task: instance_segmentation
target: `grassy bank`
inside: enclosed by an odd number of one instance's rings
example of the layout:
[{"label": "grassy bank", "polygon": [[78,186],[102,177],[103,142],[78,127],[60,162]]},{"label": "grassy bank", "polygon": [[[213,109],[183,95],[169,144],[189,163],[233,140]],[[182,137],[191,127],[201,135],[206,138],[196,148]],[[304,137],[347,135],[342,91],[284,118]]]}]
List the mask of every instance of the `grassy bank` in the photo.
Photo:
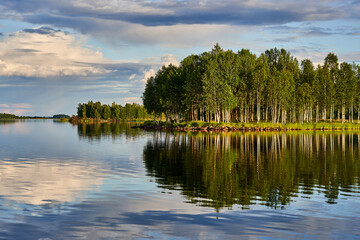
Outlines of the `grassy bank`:
[{"label": "grassy bank", "polygon": [[256,123],[228,123],[206,122],[194,121],[190,122],[172,123],[167,123],[163,121],[158,122],[154,123],[153,121],[145,121],[141,128],[148,129],[177,130],[202,131],[234,131],[238,130],[249,131],[268,131],[291,130],[360,130],[360,123],[346,123],[342,124],[341,122],[330,122],[306,123],[302,124],[298,123],[290,123],[284,124],[278,123],[276,124],[264,122]]}]

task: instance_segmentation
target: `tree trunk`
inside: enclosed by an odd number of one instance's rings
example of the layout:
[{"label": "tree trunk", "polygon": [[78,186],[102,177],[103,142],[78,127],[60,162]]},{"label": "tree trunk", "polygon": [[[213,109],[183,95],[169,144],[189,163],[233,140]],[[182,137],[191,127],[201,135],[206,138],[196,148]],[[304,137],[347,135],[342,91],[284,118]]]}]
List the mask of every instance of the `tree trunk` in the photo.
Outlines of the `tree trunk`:
[{"label": "tree trunk", "polygon": [[286,124],[287,120],[287,111],[283,109],[282,112],[281,116],[282,114],[281,118],[282,124]]},{"label": "tree trunk", "polygon": [[345,104],[343,101],[342,108],[342,124],[346,123],[345,122]]},{"label": "tree trunk", "polygon": [[244,122],[247,123],[248,119],[248,108],[246,105],[244,108]]},{"label": "tree trunk", "polygon": [[296,122],[296,106],[293,107],[292,117],[292,121],[293,123]]},{"label": "tree trunk", "polygon": [[330,115],[330,122],[332,122],[333,118],[333,104],[331,104]]},{"label": "tree trunk", "polygon": [[316,108],[316,123],[320,122],[319,121],[319,106],[317,103]]},{"label": "tree trunk", "polygon": [[277,116],[276,123],[280,123],[280,120],[282,116],[282,110],[280,106],[279,106],[277,111],[278,115]]},{"label": "tree trunk", "polygon": [[244,118],[243,109],[242,107],[239,111],[240,111],[240,122],[243,123],[244,122]]},{"label": "tree trunk", "polygon": [[350,106],[351,110],[351,123],[353,123],[354,114],[353,105],[353,101],[351,101],[351,108]]},{"label": "tree trunk", "polygon": [[261,122],[260,121],[260,100],[258,99],[260,99],[259,95],[259,91],[257,91],[257,108],[256,106],[257,110],[257,123]]},{"label": "tree trunk", "polygon": [[[265,122],[268,122],[268,113],[269,109],[268,111],[268,105],[266,105],[265,119]],[[360,107],[359,108],[360,110]]]},{"label": "tree trunk", "polygon": [[192,105],[191,110],[191,121],[195,120],[194,119],[194,108]]},{"label": "tree trunk", "polygon": [[275,124],[276,123],[277,111],[276,112],[277,109],[276,104],[273,104],[272,109],[272,123]]},{"label": "tree trunk", "polygon": [[254,117],[255,107],[254,101],[251,101],[251,121],[254,121]]}]

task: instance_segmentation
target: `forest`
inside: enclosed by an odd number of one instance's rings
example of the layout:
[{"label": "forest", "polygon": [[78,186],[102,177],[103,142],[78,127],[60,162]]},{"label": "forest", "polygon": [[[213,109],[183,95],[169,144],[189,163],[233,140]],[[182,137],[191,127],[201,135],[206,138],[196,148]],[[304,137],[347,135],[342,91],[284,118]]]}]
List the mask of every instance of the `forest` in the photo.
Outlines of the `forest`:
[{"label": "forest", "polygon": [[179,66],[170,65],[162,67],[155,76],[148,79],[142,98],[144,106],[149,114],[159,117],[164,114],[167,121],[192,121],[241,122],[245,123],[256,122],[286,123],[291,122],[305,123],[322,121],[329,122],[337,121],[354,123],[354,119],[360,120],[360,66],[354,63],[340,62],[334,53],[329,53],[325,58],[323,64],[315,66],[309,59],[305,59],[300,62],[286,50],[274,48],[266,51],[258,56],[247,49],[243,49],[237,52],[230,50],[223,50],[217,43],[212,50],[196,55],[190,55],[183,59]]},{"label": "forest", "polygon": [[77,113],[78,117],[82,118],[103,119],[124,120],[147,119],[151,118],[144,107],[140,105],[135,103],[131,104],[127,103],[125,106],[119,105],[114,102],[111,106],[106,104],[102,104],[98,101],[99,102],[88,101],[88,103],[79,103],[77,109]]}]

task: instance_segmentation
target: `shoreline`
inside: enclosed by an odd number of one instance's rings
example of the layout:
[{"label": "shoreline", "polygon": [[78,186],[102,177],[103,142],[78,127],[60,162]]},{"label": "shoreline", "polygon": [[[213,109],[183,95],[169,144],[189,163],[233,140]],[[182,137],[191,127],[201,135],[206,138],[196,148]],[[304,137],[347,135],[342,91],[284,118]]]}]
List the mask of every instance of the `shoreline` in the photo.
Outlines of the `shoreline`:
[{"label": "shoreline", "polygon": [[143,125],[137,126],[132,126],[132,128],[138,128],[146,130],[174,131],[181,131],[204,132],[237,132],[235,131],[244,132],[268,132],[275,131],[273,132],[284,131],[335,131],[360,130],[360,123],[346,123],[344,124],[336,122],[328,123],[329,122],[300,124],[296,123],[280,124],[262,123],[250,123],[246,124],[242,123],[216,123],[194,122],[184,123],[180,124],[174,123],[164,123],[166,122],[155,123],[147,121]]},{"label": "shoreline", "polygon": [[285,124],[279,123],[276,124],[263,122],[257,123],[230,123],[204,122],[198,121],[175,123],[169,123],[162,121],[154,122],[153,120],[135,119],[131,120],[119,119],[104,119],[82,118],[75,117],[68,120],[72,124],[95,124],[110,123],[129,122],[138,123],[142,125],[133,126],[130,128],[138,128],[146,130],[173,131],[209,132],[263,132],[294,131],[341,131],[356,130],[360,131],[360,123],[349,123],[347,122],[343,124],[337,121],[331,122],[317,122],[299,124],[301,123],[289,123]]}]

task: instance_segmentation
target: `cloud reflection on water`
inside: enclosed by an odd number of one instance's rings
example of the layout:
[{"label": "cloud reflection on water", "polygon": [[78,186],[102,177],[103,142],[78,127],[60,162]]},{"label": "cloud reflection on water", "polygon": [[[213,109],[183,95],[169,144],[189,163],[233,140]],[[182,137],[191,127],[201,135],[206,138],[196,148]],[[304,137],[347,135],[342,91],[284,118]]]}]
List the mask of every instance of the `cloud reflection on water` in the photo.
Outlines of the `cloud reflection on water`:
[{"label": "cloud reflection on water", "polygon": [[98,188],[102,185],[103,177],[97,166],[86,162],[62,162],[55,159],[36,159],[34,160],[24,159],[20,161],[2,161],[0,165],[0,195],[8,200],[26,204],[39,205],[54,203],[74,202],[77,199],[81,199],[86,195],[85,191]]}]

